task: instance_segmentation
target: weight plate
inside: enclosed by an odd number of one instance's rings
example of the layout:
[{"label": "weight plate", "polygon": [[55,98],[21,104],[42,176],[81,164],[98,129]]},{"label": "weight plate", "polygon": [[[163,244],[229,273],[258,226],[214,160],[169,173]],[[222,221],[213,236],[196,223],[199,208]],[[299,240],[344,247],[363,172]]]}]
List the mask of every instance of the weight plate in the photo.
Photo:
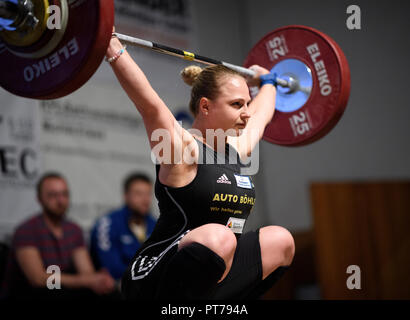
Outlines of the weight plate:
[{"label": "weight plate", "polygon": [[[61,30],[47,30],[40,39],[24,52],[15,52],[16,48],[11,46],[3,40],[0,44],[0,63],[1,67],[0,84],[3,88],[14,94],[28,98],[45,99],[55,99],[69,94],[81,87],[95,72],[103,59],[111,37],[111,33],[114,20],[114,5],[113,0],[89,0],[85,1],[79,0],[73,1],[59,0],[63,11],[61,17],[67,16],[68,20],[61,36]],[[41,50],[50,52],[40,57],[34,58],[33,55],[38,55]],[[68,14],[64,10],[63,2],[65,2]],[[50,41],[55,48],[50,51]],[[43,42],[46,37],[50,37],[48,41]],[[55,33],[59,34],[59,39],[55,37]]]},{"label": "weight plate", "polygon": [[277,86],[277,92],[275,108],[282,112],[292,112],[297,110],[303,106],[306,102],[309,99],[312,87],[312,73],[309,67],[300,61],[295,59],[285,59],[275,65],[271,70],[272,73],[276,73],[278,77],[292,83],[291,87],[285,87]]},{"label": "weight plate", "polygon": [[[302,98],[297,102],[283,98],[288,89],[278,87],[277,98],[279,105],[270,124],[266,127],[263,138],[272,143],[290,146],[304,145],[313,142],[327,134],[337,123],[345,109],[350,92],[350,72],[346,58],[342,51],[333,39],[318,30],[304,26],[294,25],[280,28],[268,34],[252,48],[244,63],[244,67],[249,67],[255,63],[269,69],[278,70],[286,79],[286,72],[296,73],[296,77],[301,77],[300,81],[308,81],[308,76],[301,71],[297,72],[293,70],[286,71],[282,66],[287,64],[291,61],[297,60],[306,69],[310,70],[313,81],[309,96],[304,103]],[[289,105],[280,105],[287,100]],[[258,90],[251,90],[253,96]],[[300,95],[300,92],[294,95]]]}]

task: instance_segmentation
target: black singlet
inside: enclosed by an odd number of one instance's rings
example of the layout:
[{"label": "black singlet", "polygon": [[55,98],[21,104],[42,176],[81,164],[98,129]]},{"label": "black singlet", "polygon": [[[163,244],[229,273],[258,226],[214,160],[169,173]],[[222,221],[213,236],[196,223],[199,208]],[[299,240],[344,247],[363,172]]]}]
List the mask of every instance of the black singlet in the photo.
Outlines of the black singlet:
[{"label": "black singlet", "polygon": [[[218,223],[229,227],[239,239],[248,217],[255,203],[255,190],[250,176],[241,175],[241,167],[245,167],[240,160],[239,155],[230,144],[226,143],[225,155],[222,155],[195,138],[199,147],[199,157],[204,160],[204,164],[198,164],[197,173],[193,181],[184,187],[176,188],[163,185],[159,180],[158,176],[160,165],[156,164],[156,173],[155,192],[160,211],[160,216],[151,235],[139,249],[130,265],[128,279],[133,280],[143,279],[153,271],[160,262],[166,260],[169,253],[173,252],[181,239],[186,233],[195,228],[208,223]],[[212,157],[215,164],[209,164]]]}]

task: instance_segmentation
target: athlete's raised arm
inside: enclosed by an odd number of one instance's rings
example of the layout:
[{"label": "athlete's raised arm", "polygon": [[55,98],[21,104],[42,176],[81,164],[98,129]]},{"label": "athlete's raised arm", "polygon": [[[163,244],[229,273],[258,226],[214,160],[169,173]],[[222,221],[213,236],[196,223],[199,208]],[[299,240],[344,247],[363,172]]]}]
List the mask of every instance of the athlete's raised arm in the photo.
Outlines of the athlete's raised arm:
[{"label": "athlete's raised arm", "polygon": [[169,137],[170,149],[171,154],[169,159],[174,159],[174,151],[180,154],[183,147],[194,138],[179,125],[171,112],[163,101],[152,87],[145,75],[126,50],[123,50],[123,46],[117,37],[112,37],[106,53],[107,58],[115,58],[110,63],[115,74],[124,90],[132,101],[143,118],[143,119],[152,150],[161,140],[152,138],[155,130],[162,129],[161,134],[164,138],[164,132],[169,132]]}]

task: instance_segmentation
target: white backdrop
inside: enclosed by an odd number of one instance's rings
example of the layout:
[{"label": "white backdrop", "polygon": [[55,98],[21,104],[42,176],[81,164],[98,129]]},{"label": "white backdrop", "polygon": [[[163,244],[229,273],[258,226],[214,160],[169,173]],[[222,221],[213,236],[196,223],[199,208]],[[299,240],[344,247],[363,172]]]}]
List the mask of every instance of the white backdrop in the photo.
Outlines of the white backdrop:
[{"label": "white backdrop", "polygon": [[38,104],[32,100],[16,97],[7,93],[2,90],[0,93],[1,102],[0,113],[0,228],[0,239],[9,236],[9,232],[14,226],[18,222],[25,218],[29,212],[35,211],[38,207],[35,196],[34,188],[37,177],[42,171],[40,143],[40,128]]}]

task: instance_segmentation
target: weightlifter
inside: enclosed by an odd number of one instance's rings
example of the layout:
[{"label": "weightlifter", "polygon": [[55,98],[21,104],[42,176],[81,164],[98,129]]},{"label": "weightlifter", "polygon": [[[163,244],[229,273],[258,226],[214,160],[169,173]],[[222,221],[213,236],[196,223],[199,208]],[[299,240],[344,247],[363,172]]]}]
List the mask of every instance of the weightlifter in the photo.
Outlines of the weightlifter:
[{"label": "weightlifter", "polygon": [[[242,234],[245,223],[254,205],[255,191],[250,175],[240,175],[243,164],[240,160],[248,156],[262,137],[264,129],[273,117],[276,91],[276,76],[258,65],[251,66],[257,76],[247,80],[239,73],[220,65],[205,67],[190,66],[181,71],[184,81],[192,86],[190,108],[195,118],[192,128],[197,131],[185,130],[177,123],[172,113],[151,86],[143,72],[127,52],[117,37],[113,36],[107,49],[106,56],[117,78],[143,118],[152,151],[159,142],[150,138],[156,129],[165,129],[170,133],[171,159],[188,148],[197,161],[205,156],[225,159],[224,163],[205,164],[198,161],[163,162],[156,165],[155,193],[159,203],[160,217],[152,234],[136,253],[122,279],[122,292],[127,299],[258,299],[286,271],[292,261],[295,249],[292,235],[285,229],[278,226],[268,226]],[[223,151],[216,147],[219,136],[206,136],[207,130],[219,131],[225,134]],[[256,97],[250,102],[248,85],[260,84],[260,90]],[[238,161],[233,164],[228,154],[233,153]],[[253,129],[261,133],[257,136],[248,136]]]}]

